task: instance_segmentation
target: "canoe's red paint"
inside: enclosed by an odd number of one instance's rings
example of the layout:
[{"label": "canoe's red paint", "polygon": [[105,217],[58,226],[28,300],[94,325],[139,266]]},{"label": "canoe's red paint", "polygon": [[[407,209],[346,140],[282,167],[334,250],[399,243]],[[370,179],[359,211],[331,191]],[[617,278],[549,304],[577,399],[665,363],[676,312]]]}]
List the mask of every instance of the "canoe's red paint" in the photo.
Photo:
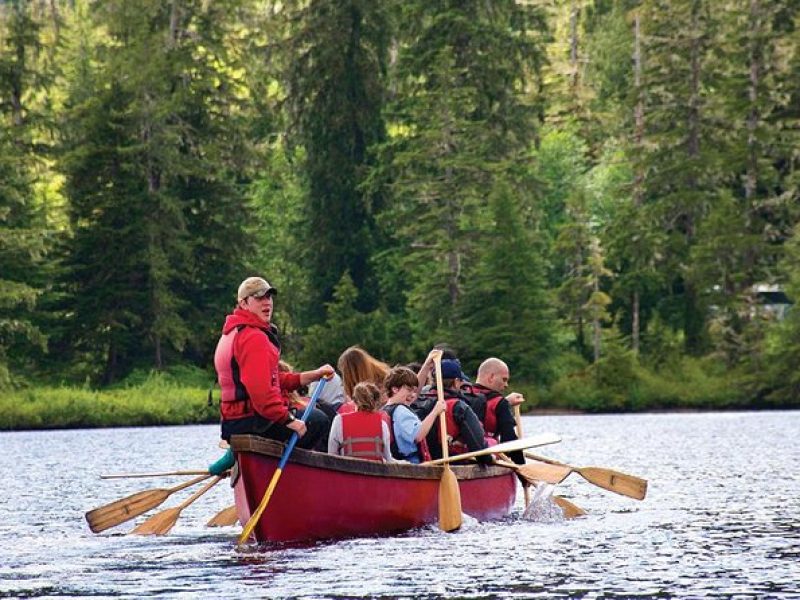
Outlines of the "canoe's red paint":
[{"label": "canoe's red paint", "polygon": [[[257,541],[284,542],[388,534],[438,522],[438,490],[442,467],[425,467],[406,465],[386,465],[369,461],[337,457],[295,449],[254,532]],[[505,468],[470,466],[452,468],[459,479],[463,512],[480,520],[496,519],[507,515],[513,506],[516,490],[516,476]],[[232,440],[238,463],[239,475],[234,488],[235,500],[240,521],[245,524],[258,505],[277,466],[283,445],[250,436],[238,436]]]}]

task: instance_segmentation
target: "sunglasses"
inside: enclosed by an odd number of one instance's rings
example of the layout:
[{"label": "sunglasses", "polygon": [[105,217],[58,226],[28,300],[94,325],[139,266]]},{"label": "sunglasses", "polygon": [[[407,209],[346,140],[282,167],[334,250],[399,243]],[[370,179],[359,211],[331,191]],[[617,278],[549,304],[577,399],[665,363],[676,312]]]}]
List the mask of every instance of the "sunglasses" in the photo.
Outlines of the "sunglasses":
[{"label": "sunglasses", "polygon": [[259,300],[269,296],[270,297],[274,296],[275,294],[275,290],[271,288],[266,290],[257,292],[249,296]]}]

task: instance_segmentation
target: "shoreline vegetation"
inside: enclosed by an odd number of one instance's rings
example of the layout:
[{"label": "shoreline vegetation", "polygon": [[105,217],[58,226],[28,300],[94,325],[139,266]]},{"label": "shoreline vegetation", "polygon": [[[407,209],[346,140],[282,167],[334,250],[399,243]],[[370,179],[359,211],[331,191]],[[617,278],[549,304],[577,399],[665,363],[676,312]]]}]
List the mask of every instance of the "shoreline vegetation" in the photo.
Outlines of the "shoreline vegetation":
[{"label": "shoreline vegetation", "polygon": [[[44,384],[5,392],[0,398],[0,431],[181,425],[215,423],[219,420],[219,389],[214,387],[212,405],[208,404],[208,389],[214,377],[204,371],[184,368],[173,372],[138,372],[118,386],[100,390],[77,386]],[[768,403],[756,399],[748,400],[744,395],[746,386],[733,378],[723,376],[701,380],[684,372],[668,377],[641,370],[632,381],[615,383],[626,387],[611,387],[595,374],[588,373],[585,378],[573,375],[559,380],[547,391],[521,383],[510,387],[526,396],[523,413],[530,415],[660,412],[698,412],[716,410],[754,410],[799,408],[796,403]]]}]

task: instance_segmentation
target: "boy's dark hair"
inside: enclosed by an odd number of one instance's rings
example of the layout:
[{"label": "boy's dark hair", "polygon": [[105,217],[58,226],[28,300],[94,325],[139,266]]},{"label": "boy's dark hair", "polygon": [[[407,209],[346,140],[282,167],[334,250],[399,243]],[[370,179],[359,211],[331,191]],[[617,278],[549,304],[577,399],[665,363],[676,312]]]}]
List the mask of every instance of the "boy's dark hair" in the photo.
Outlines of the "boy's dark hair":
[{"label": "boy's dark hair", "polygon": [[405,384],[416,389],[418,385],[418,379],[416,374],[410,368],[403,366],[394,366],[389,372],[385,378],[383,383],[385,392],[387,396],[392,394],[392,388],[402,388]]}]

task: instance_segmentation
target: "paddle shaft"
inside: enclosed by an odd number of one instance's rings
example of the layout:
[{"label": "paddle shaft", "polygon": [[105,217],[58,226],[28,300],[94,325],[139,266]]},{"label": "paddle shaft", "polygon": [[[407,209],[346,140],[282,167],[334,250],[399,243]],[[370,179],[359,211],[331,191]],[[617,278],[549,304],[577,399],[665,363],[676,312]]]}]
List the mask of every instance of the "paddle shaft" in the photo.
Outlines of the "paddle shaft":
[{"label": "paddle shaft", "polygon": [[222,480],[222,476],[216,476],[215,478],[208,482],[199,490],[195,492],[188,498],[182,503],[175,507],[182,511],[184,509],[196,500],[214,486]]},{"label": "paddle shaft", "polygon": [[[444,531],[448,532],[458,530],[462,523],[460,490],[457,479],[446,461],[440,483],[439,492],[439,527]],[[444,393],[441,361],[443,353],[439,352],[434,358],[437,398],[438,402],[444,402]],[[442,450],[442,455],[445,460],[449,459],[449,449],[447,437],[446,416],[446,411],[441,411],[439,415],[440,438]]]},{"label": "paddle shaft", "polygon": [[[523,437],[523,431],[520,408],[518,404],[514,406],[514,415],[518,437],[521,438]],[[530,493],[529,486],[523,484],[524,500],[526,508],[530,503]]]},{"label": "paddle shaft", "polygon": [[[293,432],[264,495],[256,510],[245,525],[237,541],[238,546],[244,544],[249,538],[260,519],[269,502],[272,494],[279,480],[285,465],[299,438],[297,432]],[[322,378],[317,385],[307,406],[301,418],[304,423],[315,406],[323,387],[324,388],[328,378]]]},{"label": "paddle shaft", "polygon": [[531,437],[502,443],[479,450],[457,455],[425,462],[423,465],[439,465],[485,455],[500,453],[505,453],[522,450],[533,447],[546,445],[560,442],[561,438],[557,435],[552,433],[544,433]]},{"label": "paddle shaft", "polygon": [[140,478],[160,477],[169,476],[178,476],[201,475],[209,475],[207,468],[206,470],[191,470],[175,471],[146,473],[125,473],[100,475],[100,479]]}]

